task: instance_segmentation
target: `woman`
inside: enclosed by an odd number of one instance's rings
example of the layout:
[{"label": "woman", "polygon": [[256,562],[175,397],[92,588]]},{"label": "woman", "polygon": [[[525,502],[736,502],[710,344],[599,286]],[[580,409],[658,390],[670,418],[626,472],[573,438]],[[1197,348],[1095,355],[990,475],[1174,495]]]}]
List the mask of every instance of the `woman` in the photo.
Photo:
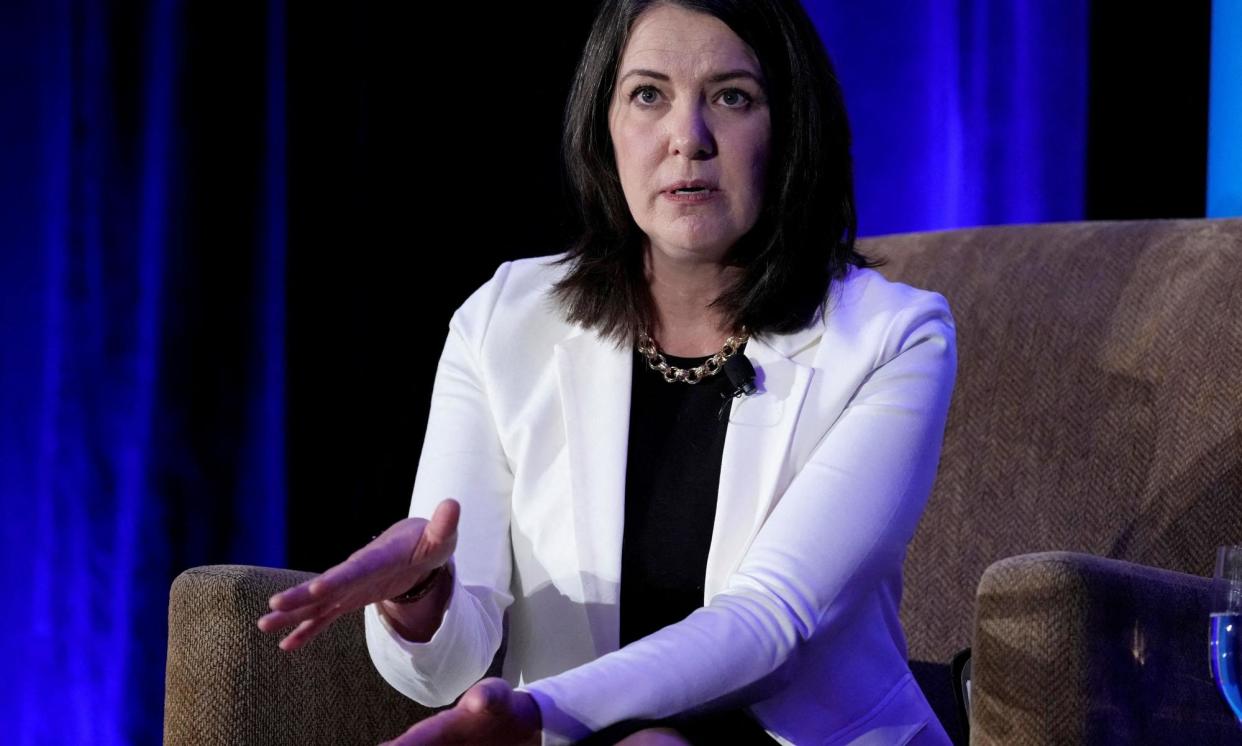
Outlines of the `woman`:
[{"label": "woman", "polygon": [[[412,727],[398,743],[694,743],[949,743],[910,672],[898,616],[902,559],[932,485],[956,367],[953,319],[941,295],[886,281],[853,247],[854,217],[847,128],[838,85],[813,27],[795,0],[607,1],[598,15],[575,79],[566,116],[565,163],[584,223],[578,242],[564,255],[507,262],[454,313],[439,369],[410,515],[344,562],[314,580],[274,596],[262,630],[298,627],[279,644],[288,651],[301,646],[341,614],[365,607],[368,646],[378,671],[397,689],[427,705],[458,705]],[[745,395],[719,371],[726,360],[744,357],[754,368],[753,391]],[[503,677],[481,680],[508,626]]]}]

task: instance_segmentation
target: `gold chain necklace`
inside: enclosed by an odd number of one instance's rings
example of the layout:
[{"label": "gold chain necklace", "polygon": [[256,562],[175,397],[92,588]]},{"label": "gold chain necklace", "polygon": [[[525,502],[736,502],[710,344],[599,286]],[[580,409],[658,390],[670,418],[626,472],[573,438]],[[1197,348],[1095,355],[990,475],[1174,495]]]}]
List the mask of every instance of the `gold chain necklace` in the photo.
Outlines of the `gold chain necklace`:
[{"label": "gold chain necklace", "polygon": [[648,366],[661,374],[667,382],[673,383],[682,382],[694,384],[719,372],[727,360],[734,355],[749,338],[749,333],[745,325],[742,325],[740,333],[727,338],[721,350],[713,355],[700,365],[689,369],[675,367],[669,364],[652,339],[645,331],[639,331],[638,350],[645,356]]}]

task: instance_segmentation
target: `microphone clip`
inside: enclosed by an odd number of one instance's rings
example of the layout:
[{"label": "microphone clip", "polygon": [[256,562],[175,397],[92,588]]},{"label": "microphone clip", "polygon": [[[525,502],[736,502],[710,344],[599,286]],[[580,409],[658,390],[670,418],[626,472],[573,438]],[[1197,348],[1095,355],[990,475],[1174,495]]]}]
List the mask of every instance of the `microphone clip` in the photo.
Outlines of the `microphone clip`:
[{"label": "microphone clip", "polygon": [[718,412],[718,420],[723,421],[725,417],[725,412],[733,399],[743,396],[748,396],[757,393],[757,388],[755,384],[756,374],[754,367],[744,355],[738,353],[724,363],[724,371],[730,383],[734,387],[732,391],[721,393],[722,404]]}]

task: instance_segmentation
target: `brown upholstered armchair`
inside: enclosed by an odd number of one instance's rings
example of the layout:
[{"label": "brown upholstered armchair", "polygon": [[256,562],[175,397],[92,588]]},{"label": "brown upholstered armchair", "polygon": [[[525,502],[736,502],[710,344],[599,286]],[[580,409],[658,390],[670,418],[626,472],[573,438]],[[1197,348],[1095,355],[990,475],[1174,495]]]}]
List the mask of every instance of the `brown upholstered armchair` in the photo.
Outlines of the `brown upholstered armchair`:
[{"label": "brown upholstered armchair", "polygon": [[867,245],[892,260],[886,275],[944,293],[957,320],[959,373],[935,490],[907,557],[903,614],[913,669],[948,727],[955,726],[944,665],[959,647],[973,647],[971,744],[1239,743],[1242,739],[1212,687],[1207,660],[1207,581],[1217,544],[1242,541],[1242,219],[1020,226],[889,237]]},{"label": "brown upholstered armchair", "polygon": [[[937,483],[907,558],[903,616],[913,670],[951,734],[966,742],[955,712],[948,663],[961,648],[973,648],[970,744],[1239,743],[1240,732],[1214,691],[1207,665],[1207,587],[1216,544],[1242,542],[1242,220],[1181,220],[1015,226],[881,237],[861,242],[863,251],[887,258],[886,277],[945,294],[956,317],[960,364]],[[169,744],[372,743],[392,737],[429,711],[391,690],[374,672],[365,649],[360,614],[341,622],[294,656],[283,654],[255,625],[269,595],[309,576],[286,570],[217,565],[188,570],[172,585],[164,737]]]}]

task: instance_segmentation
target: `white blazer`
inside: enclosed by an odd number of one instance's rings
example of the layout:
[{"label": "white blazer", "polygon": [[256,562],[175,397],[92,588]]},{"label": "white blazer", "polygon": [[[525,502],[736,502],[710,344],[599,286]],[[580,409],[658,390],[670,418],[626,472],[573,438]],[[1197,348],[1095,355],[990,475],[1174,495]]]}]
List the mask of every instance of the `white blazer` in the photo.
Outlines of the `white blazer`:
[{"label": "white blazer", "polygon": [[889,281],[875,270],[854,268],[833,287],[828,313],[796,334],[752,336],[745,352],[757,371],[758,393],[734,401],[727,428],[702,607],[683,620],[619,649],[619,591],[633,350],[618,349],[584,328],[566,323],[545,293],[564,270],[542,257],[507,262],[454,313],[436,375],[425,442],[418,465],[410,514],[427,518],[442,499],[453,496],[462,504],[450,602],[438,632],[425,644],[403,640],[372,604],[364,610],[368,649],[378,671],[395,689],[428,706],[448,705],[484,675],[501,642],[503,615],[509,618],[504,678],[534,696],[542,711],[545,744],[564,744],[625,718],[662,718],[699,707],[747,706],[771,736],[783,744],[904,744],[921,732],[920,742],[949,742],[910,672],[899,614],[903,557],[933,484],[956,370],[955,326],[942,295]]}]

